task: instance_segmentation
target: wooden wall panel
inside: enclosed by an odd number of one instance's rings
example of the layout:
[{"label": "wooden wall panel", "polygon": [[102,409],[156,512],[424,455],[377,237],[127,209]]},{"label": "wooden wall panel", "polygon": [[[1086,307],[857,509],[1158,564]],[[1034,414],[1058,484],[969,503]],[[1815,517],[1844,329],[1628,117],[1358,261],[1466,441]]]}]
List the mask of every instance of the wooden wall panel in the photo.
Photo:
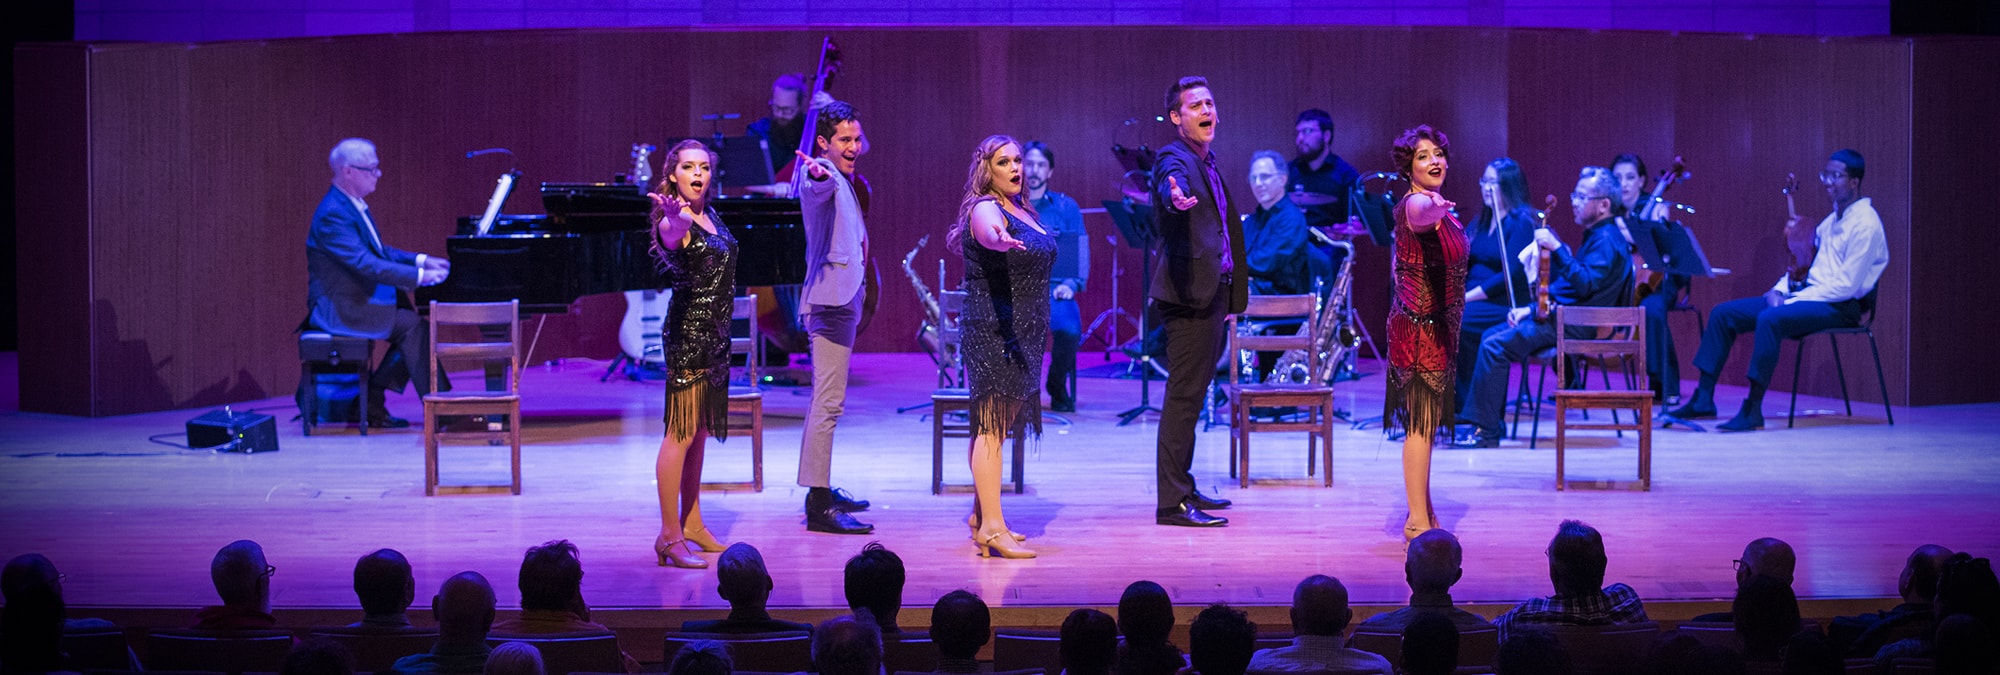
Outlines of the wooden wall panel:
[{"label": "wooden wall panel", "polygon": [[[1452,135],[1455,173],[1445,190],[1469,216],[1477,207],[1476,177],[1487,160],[1509,154],[1526,166],[1535,194],[1566,194],[1578,167],[1636,150],[1658,168],[1679,151],[1698,176],[1675,195],[1701,210],[1691,221],[1717,263],[1737,273],[1695,287],[1700,306],[1761,291],[1778,272],[1779,181],[1788,170],[1810,179],[1832,148],[1854,146],[1870,157],[1869,193],[1889,223],[1896,260],[1884,285],[1883,348],[1896,401],[1925,383],[1908,356],[1916,338],[1890,327],[1939,325],[1912,297],[1917,285],[1958,283],[1943,275],[1912,279],[1913,128],[1910,42],[1612,32],[1427,28],[925,28],[832,30],[848,60],[833,93],[858,107],[874,149],[859,165],[877,187],[870,242],[884,281],[882,307],[861,349],[908,350],[921,313],[896,263],[924,234],[942,234],[954,214],[972,144],[996,131],[1048,141],[1059,153],[1055,185],[1089,208],[1117,194],[1112,142],[1158,147],[1172,132],[1152,119],[1172,78],[1195,73],[1211,78],[1224,116],[1217,148],[1238,205],[1252,205],[1243,177],[1251,151],[1270,148],[1290,156],[1292,118],[1304,107],[1326,107],[1336,119],[1335,150],[1365,171],[1388,169],[1387,145],[1400,129],[1426,121]],[[61,351],[58,336],[82,327],[24,322],[24,407],[95,415],[212,404],[289,392],[296,374],[289,332],[304,312],[303,238],[312,207],[326,188],[325,152],[340,137],[365,136],[379,143],[386,173],[370,202],[387,242],[410,250],[440,252],[457,216],[479,210],[506,158],[464,159],[466,150],[507,146],[526,175],[506,210],[539,213],[534,186],[543,181],[605,180],[629,167],[629,143],[711,132],[703,113],[742,113],[722,129],[732,136],[761,114],[775,74],[811,69],[822,32],[661,29],[417,34],[195,45],[122,45],[91,48],[88,186],[53,171],[30,196],[89,190],[88,201],[23,201],[23,263],[77,256],[79,235],[89,237],[90,300],[66,303],[96,320],[89,357]],[[597,298],[545,328],[537,355],[610,356],[619,301]],[[1139,307],[1139,252],[1108,246],[1109,220],[1093,215],[1094,283],[1081,300],[1087,318],[1112,305],[1112,264],[1123,266],[1122,305]],[[1377,335],[1386,304],[1386,252],[1362,244],[1356,298]],[[61,381],[94,360],[100,369],[87,387],[103,403],[80,407]],[[956,286],[959,264],[936,236],[917,264],[927,279],[946,256]],[[1838,391],[1822,354],[1804,378],[1809,393]],[[59,115],[35,114],[22,137],[61,136]],[[1687,320],[1674,324],[1686,360],[1698,339]],[[42,77],[53,84],[85,76],[49,62]],[[31,223],[91,222],[87,236]],[[1974,115],[1991,107],[1965,103],[1937,114]],[[1578,232],[1559,208],[1557,230],[1573,242]],[[1992,42],[1969,42],[1966,53],[1993,54]],[[1860,376],[1849,379],[1862,399],[1873,398]],[[1800,208],[1813,218],[1825,209],[1806,198]],[[1949,389],[1978,389],[1967,377]]]},{"label": "wooden wall panel", "polygon": [[76,44],[26,45],[14,50],[15,170],[17,200],[15,204],[19,350],[35,357],[19,359],[20,406],[23,411],[88,415],[95,386],[90,285],[90,208],[78,208],[90,199],[89,46]]},{"label": "wooden wall panel", "polygon": [[2000,128],[1992,123],[1995,110],[2000,110],[2000,87],[1971,85],[1965,74],[1983,74],[1989,84],[2000,70],[2000,53],[1989,41],[1942,39],[1916,43],[1911,98],[1915,105],[1909,168],[1915,190],[1907,223],[1910,242],[1908,286],[1911,306],[1907,348],[1911,356],[1910,403],[1926,405],[1980,402],[2000,399],[2000,351],[1989,346],[2000,331],[2000,315],[1983,306],[1991,285],[1990,253],[2000,250],[2000,229],[1994,228],[1979,177],[1965,168],[1980,165],[1979,158],[2000,156]]}]

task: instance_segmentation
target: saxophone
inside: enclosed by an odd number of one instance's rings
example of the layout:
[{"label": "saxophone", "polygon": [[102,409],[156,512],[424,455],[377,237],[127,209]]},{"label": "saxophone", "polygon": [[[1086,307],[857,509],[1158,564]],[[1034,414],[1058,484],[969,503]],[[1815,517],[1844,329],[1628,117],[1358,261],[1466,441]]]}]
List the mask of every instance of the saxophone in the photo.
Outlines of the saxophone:
[{"label": "saxophone", "polygon": [[923,235],[915,247],[902,259],[902,267],[909,279],[918,297],[924,312],[924,318],[917,331],[916,339],[920,346],[932,359],[936,364],[942,366],[946,357],[942,352],[940,340],[940,328],[943,324],[942,312],[933,294],[912,267],[912,262],[916,254],[927,244],[929,235]]},{"label": "saxophone", "polygon": [[1266,384],[1318,384],[1331,386],[1348,351],[1359,345],[1361,339],[1351,325],[1349,308],[1351,285],[1351,269],[1356,256],[1351,242],[1342,240],[1333,242],[1335,246],[1346,249],[1347,253],[1336,275],[1334,284],[1311,330],[1313,349],[1319,357],[1319,373],[1310,372],[1308,353],[1303,350],[1290,350],[1282,355],[1267,376]]}]

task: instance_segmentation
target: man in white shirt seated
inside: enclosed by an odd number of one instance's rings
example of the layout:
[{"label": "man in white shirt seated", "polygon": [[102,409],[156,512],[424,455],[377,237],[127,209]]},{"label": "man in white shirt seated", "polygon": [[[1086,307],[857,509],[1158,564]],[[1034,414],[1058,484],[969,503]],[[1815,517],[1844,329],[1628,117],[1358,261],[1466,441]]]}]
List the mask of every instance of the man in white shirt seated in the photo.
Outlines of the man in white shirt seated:
[{"label": "man in white shirt seated", "polygon": [[1314,575],[1302,580],[1295,590],[1290,616],[1296,636],[1291,646],[1259,650],[1252,657],[1246,671],[1250,675],[1260,675],[1277,673],[1324,672],[1360,675],[1393,675],[1395,671],[1384,657],[1369,652],[1343,647],[1343,634],[1353,615],[1347,590],[1338,579],[1323,575]]},{"label": "man in white shirt seated", "polygon": [[1749,394],[1736,416],[1718,427],[1724,431],[1746,431],[1763,427],[1761,403],[1776,366],[1782,341],[1829,328],[1856,326],[1873,301],[1871,294],[1890,260],[1882,221],[1868,198],[1858,196],[1866,165],[1861,155],[1851,148],[1833,152],[1819,178],[1833,209],[1814,231],[1817,252],[1803,283],[1795,283],[1785,274],[1764,296],[1728,301],[1713,308],[1694,362],[1701,374],[1699,386],[1687,404],[1666,414],[1685,420],[1717,416],[1713,390],[1736,336],[1754,331],[1752,359],[1747,375],[1750,382]]}]

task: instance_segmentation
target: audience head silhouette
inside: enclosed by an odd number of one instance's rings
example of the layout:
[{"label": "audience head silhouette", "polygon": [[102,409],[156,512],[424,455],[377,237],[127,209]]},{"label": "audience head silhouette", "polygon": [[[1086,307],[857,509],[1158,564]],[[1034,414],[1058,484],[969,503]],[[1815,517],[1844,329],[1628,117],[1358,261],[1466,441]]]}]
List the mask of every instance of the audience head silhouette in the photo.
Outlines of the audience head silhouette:
[{"label": "audience head silhouette", "polygon": [[60,648],[65,612],[56,569],[48,559],[37,554],[24,554],[13,559],[6,566],[0,585],[4,585],[6,605],[0,609],[0,668],[9,673],[49,672],[62,669],[63,655]]},{"label": "audience head silhouette", "polygon": [[1406,555],[1406,579],[1412,591],[1427,593],[1446,593],[1462,576],[1462,549],[1455,536],[1443,529],[1432,529],[1424,532],[1410,542]]},{"label": "audience head silhouette", "polygon": [[1793,633],[1784,646],[1781,668],[1782,675],[1841,675],[1845,669],[1844,661],[1825,634],[1813,629],[1803,629]]},{"label": "audience head silhouette", "polygon": [[724,642],[712,640],[703,640],[686,644],[672,656],[667,669],[668,675],[730,675],[733,670],[733,661]]},{"label": "audience head silhouette", "polygon": [[760,552],[748,543],[739,542],[729,546],[718,558],[716,568],[719,595],[730,604],[733,609],[761,610],[765,608],[774,585]]},{"label": "audience head silhouette", "polygon": [[812,661],[818,675],[880,675],[882,648],[881,630],[864,608],[855,614],[835,617],[819,624],[814,632],[812,640]]},{"label": "audience head silhouette", "polygon": [[1060,628],[1059,657],[1065,675],[1108,675],[1116,659],[1118,646],[1118,628],[1115,620],[1109,615],[1097,610],[1085,608],[1075,610],[1066,617]]},{"label": "audience head silhouette", "polygon": [[415,600],[415,583],[411,564],[401,553],[393,549],[383,548],[365,555],[357,560],[353,574],[354,590],[366,615],[373,616],[402,615]]},{"label": "audience head silhouette", "polygon": [[1225,604],[1217,603],[1206,608],[1190,623],[1189,660],[1194,671],[1200,675],[1243,675],[1254,653],[1257,629],[1243,611],[1233,609]]},{"label": "audience head silhouette", "polygon": [[1987,558],[1974,558],[1969,554],[1961,552],[1955,554],[1948,559],[1940,575],[1934,608],[1935,616],[1941,621],[1954,615],[1970,614],[1989,628],[2000,627],[2000,586]]},{"label": "audience head silhouette", "polygon": [[1496,675],[1570,675],[1574,670],[1568,653],[1552,634],[1539,628],[1514,630],[1499,648],[1494,663]]},{"label": "audience head silhouette", "polygon": [[1593,594],[1602,590],[1607,560],[1602,537],[1594,528],[1575,520],[1565,520],[1561,524],[1547,551],[1550,565],[1550,578],[1557,596],[1573,596]]},{"label": "audience head silhouette", "polygon": [[1938,580],[1945,563],[1954,553],[1943,546],[1927,544],[1916,548],[1907,559],[1898,581],[1899,593],[1905,602],[1929,604],[1935,600]]},{"label": "audience head silhouette", "polygon": [[[1449,617],[1441,614],[1426,613],[1418,616],[1405,628],[1401,647],[1402,667],[1405,675],[1448,675],[1454,671],[1458,662],[1459,632]],[[1431,530],[1425,534],[1441,531]]]},{"label": "audience head silhouette", "polygon": [[988,606],[976,595],[964,590],[955,590],[941,597],[934,605],[929,633],[941,657],[955,659],[974,659],[979,649],[990,641],[991,620]]},{"label": "audience head silhouette", "polygon": [[315,638],[295,644],[284,661],[279,675],[353,675],[357,670],[356,660],[351,651],[344,646],[327,638]]},{"label": "audience head silhouette", "polygon": [[441,586],[438,594],[433,598],[433,611],[436,617],[441,639],[454,637],[484,639],[494,620],[496,604],[495,594],[488,580],[478,572],[465,571],[448,578]]},{"label": "audience head silhouette", "polygon": [[1755,540],[1746,545],[1737,568],[1737,582],[1740,586],[1753,576],[1758,575],[1769,577],[1790,586],[1793,582],[1796,560],[1794,551],[1789,544],[1779,539],[1766,537]]},{"label": "audience head silhouette", "polygon": [[539,648],[524,642],[514,642],[510,641],[493,648],[488,657],[483,671],[483,675],[544,675],[545,667]]},{"label": "audience head silhouette", "polygon": [[1935,672],[1941,675],[2000,672],[2000,654],[1996,654],[1996,640],[1993,627],[1970,614],[1955,614],[1939,622],[1935,638]]},{"label": "audience head silhouette", "polygon": [[1801,628],[1801,617],[1796,598],[1790,586],[1777,579],[1761,575],[1754,575],[1739,587],[1732,605],[1735,631],[1743,644],[1743,656],[1750,661],[1776,661],[1790,636]]},{"label": "audience head silhouette", "polygon": [[210,572],[213,584],[224,606],[249,608],[268,611],[270,591],[269,585],[271,568],[268,564],[261,546],[251,540],[237,540],[221,548],[212,559]]},{"label": "audience head silhouette", "polygon": [[870,542],[857,554],[848,560],[844,572],[844,589],[849,608],[857,613],[865,608],[883,631],[898,632],[896,621],[900,607],[902,591],[905,583],[905,568],[901,558],[878,542]]},{"label": "audience head silhouette", "polygon": [[1179,650],[1169,642],[1169,635],[1175,622],[1170,598],[1165,589],[1157,583],[1143,580],[1134,582],[1125,589],[1119,601],[1117,623],[1125,638],[1114,666],[1116,672],[1122,675],[1172,675],[1185,665]]},{"label": "audience head silhouette", "polygon": [[581,606],[581,582],[583,574],[577,547],[567,540],[554,540],[527,550],[520,567],[518,582],[523,610],[541,610],[572,611]]},{"label": "audience head silhouette", "polygon": [[1352,617],[1348,591],[1338,579],[1324,575],[1312,575],[1301,581],[1295,589],[1290,615],[1296,633],[1300,635],[1323,636],[1341,636]]},{"label": "audience head silhouette", "polygon": [[26,553],[17,556],[8,561],[0,575],[0,594],[11,603],[17,593],[38,586],[49,587],[59,598],[61,593],[60,574],[53,562],[40,553]]}]

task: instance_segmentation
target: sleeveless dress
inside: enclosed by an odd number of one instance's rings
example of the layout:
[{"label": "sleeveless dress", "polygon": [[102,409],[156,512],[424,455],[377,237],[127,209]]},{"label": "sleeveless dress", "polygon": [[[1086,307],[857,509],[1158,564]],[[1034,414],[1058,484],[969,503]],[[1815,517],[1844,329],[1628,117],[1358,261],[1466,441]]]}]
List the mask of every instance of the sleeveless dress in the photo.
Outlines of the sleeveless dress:
[{"label": "sleeveless dress", "polygon": [[1006,433],[1031,427],[1037,437],[1041,432],[1040,389],[1043,353],[1048,341],[1050,311],[1049,278],[1059,247],[1054,236],[1041,232],[1002,209],[1011,236],[1027,245],[1022,249],[998,253],[982,246],[968,234],[962,246],[967,268],[962,288],[968,295],[960,318],[962,355],[972,404],[971,424],[973,434]]},{"label": "sleeveless dress", "polygon": [[1405,430],[1435,430],[1455,416],[1455,362],[1464,307],[1464,286],[1468,268],[1468,243],[1462,224],[1448,214],[1429,232],[1419,233],[1407,222],[1401,203],[1395,209],[1395,235],[1392,255],[1394,290],[1387,326],[1389,361],[1384,419],[1400,423]]},{"label": "sleeveless dress", "polygon": [[730,326],[733,312],[738,244],[712,208],[706,213],[716,232],[711,234],[694,224],[694,235],[688,245],[671,251],[655,246],[653,253],[673,291],[662,333],[667,377],[665,414],[666,432],[678,440],[688,440],[702,425],[719,440],[726,440],[730,346]]}]

